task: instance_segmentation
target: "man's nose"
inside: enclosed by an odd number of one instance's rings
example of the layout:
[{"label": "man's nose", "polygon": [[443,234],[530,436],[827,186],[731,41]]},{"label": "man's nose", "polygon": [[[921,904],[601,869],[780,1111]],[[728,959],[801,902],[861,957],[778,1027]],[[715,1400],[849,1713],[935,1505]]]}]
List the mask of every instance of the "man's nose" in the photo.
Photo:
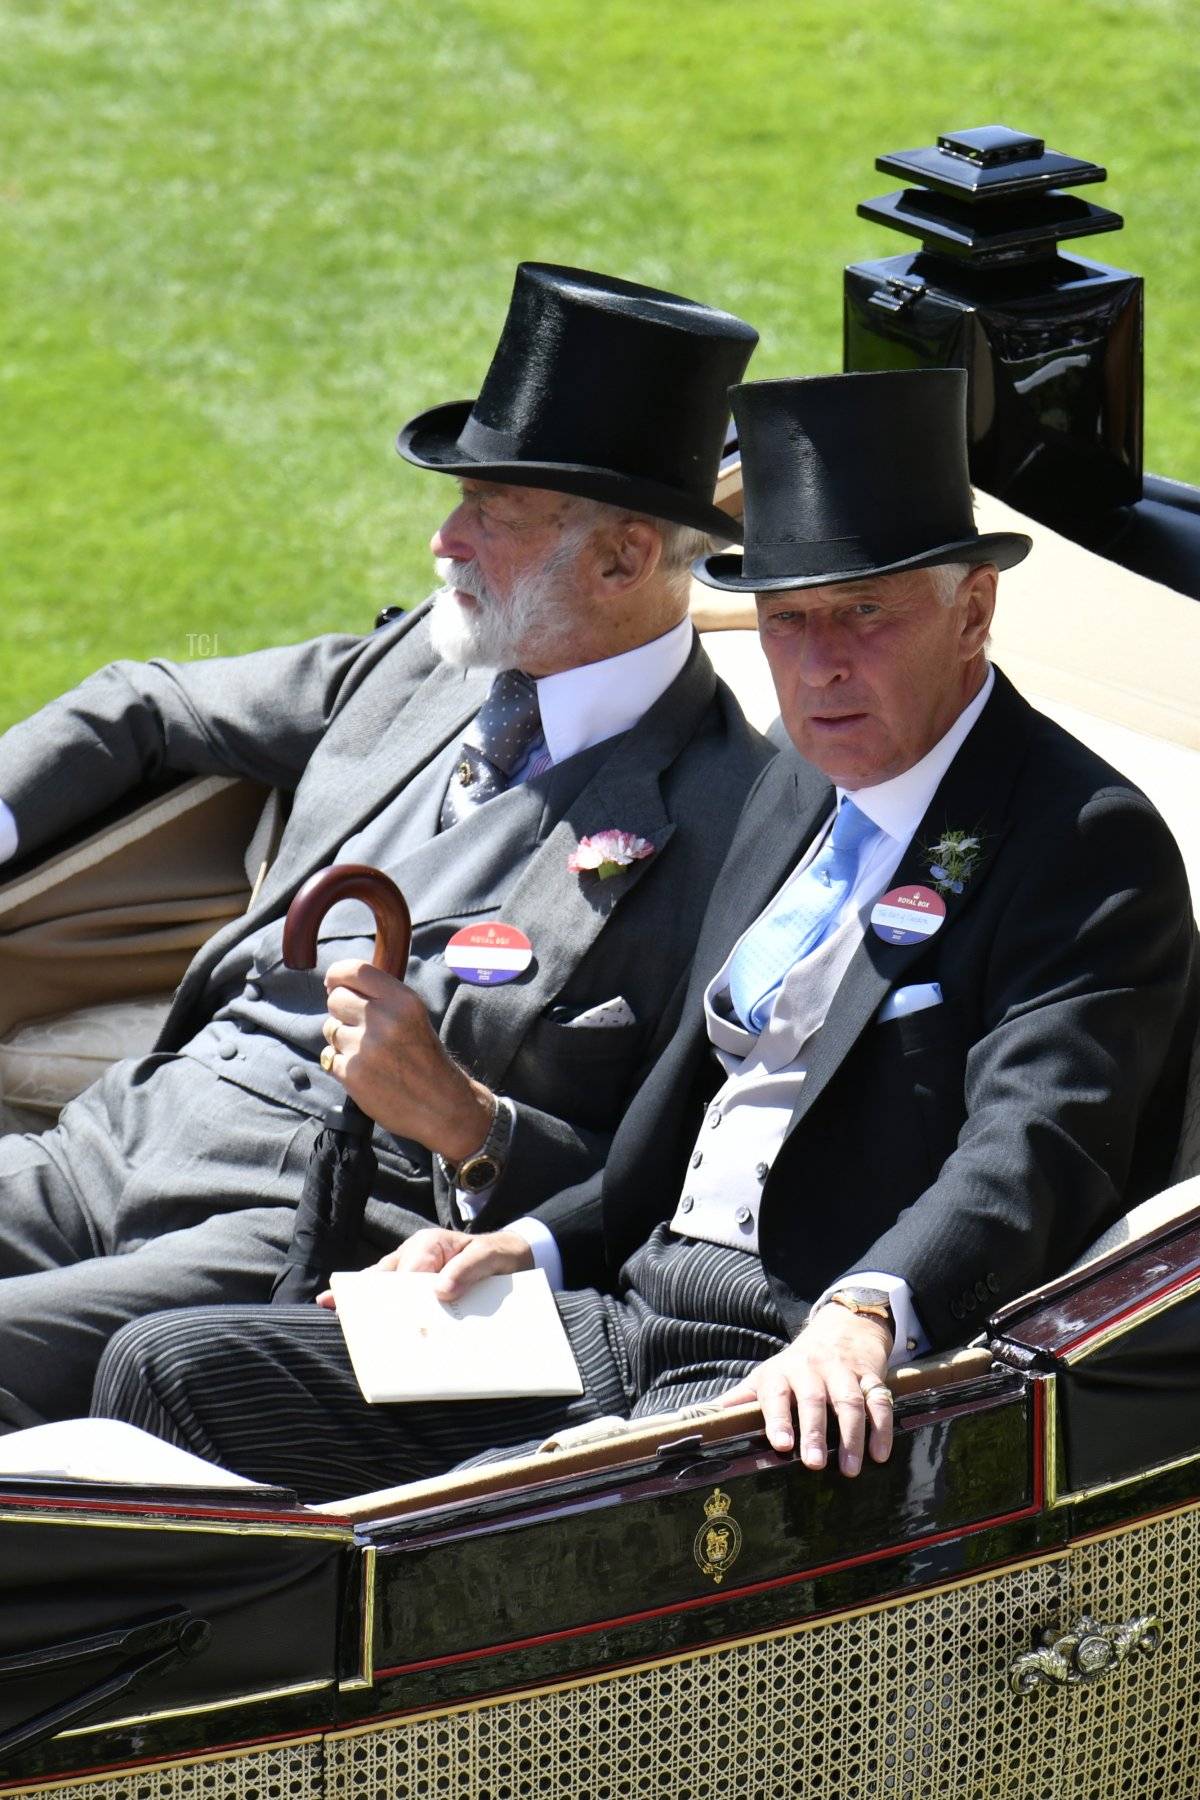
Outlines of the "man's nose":
[{"label": "man's nose", "polygon": [[845,634],[836,621],[819,615],[812,615],[805,621],[799,660],[801,680],[815,688],[825,687],[844,678],[849,674],[850,662]]},{"label": "man's nose", "polygon": [[459,503],[435,531],[430,541],[431,550],[435,558],[445,558],[457,561],[470,561],[474,554],[473,544],[469,533],[469,515],[465,503]]}]

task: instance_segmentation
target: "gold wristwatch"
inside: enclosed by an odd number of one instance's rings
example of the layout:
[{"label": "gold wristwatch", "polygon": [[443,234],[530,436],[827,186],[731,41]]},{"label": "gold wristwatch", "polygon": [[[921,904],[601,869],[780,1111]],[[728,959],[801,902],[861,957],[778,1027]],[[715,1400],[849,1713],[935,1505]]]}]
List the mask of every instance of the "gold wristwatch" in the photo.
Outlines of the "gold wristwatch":
[{"label": "gold wristwatch", "polygon": [[895,1321],[888,1293],[883,1290],[867,1287],[847,1286],[838,1289],[829,1295],[829,1302],[838,1304],[855,1314],[874,1318],[885,1324],[894,1341],[896,1333]]},{"label": "gold wristwatch", "polygon": [[498,1181],[503,1171],[515,1121],[515,1111],[510,1100],[495,1095],[495,1110],[487,1137],[480,1148],[456,1164],[438,1153],[438,1161],[449,1184],[466,1193],[475,1194],[486,1191]]}]

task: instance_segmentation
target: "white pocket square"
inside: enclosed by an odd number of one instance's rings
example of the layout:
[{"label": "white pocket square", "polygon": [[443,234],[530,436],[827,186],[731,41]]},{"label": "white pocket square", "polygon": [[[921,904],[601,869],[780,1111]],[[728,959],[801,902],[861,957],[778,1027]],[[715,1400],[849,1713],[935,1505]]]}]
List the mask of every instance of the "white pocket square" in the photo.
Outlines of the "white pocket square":
[{"label": "white pocket square", "polygon": [[625,1026],[636,1023],[635,1015],[627,1000],[619,995],[587,1009],[571,1019],[562,1021],[567,1028],[608,1028]]},{"label": "white pocket square", "polygon": [[876,1016],[876,1023],[882,1023],[897,1017],[905,1016],[941,1004],[943,997],[940,984],[935,983],[913,985],[893,990],[881,1006]]}]

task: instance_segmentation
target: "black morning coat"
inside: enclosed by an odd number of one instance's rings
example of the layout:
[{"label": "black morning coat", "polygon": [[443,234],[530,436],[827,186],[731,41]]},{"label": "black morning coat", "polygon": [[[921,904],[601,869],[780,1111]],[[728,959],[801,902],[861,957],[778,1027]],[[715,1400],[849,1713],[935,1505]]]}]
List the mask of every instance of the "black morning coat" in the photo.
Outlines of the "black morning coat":
[{"label": "black morning coat", "polygon": [[[1084,746],[1029,706],[998,670],[993,695],[947,772],[888,887],[932,883],[929,848],[949,829],[980,838],[979,862],[934,935],[909,945],[885,944],[869,924],[820,1034],[785,1143],[766,1180],[760,1218],[760,1252],[776,1299],[793,1332],[825,1286],[857,1271],[878,1270],[907,1279],[932,1348],[971,1338],[991,1310],[1066,1266],[1128,1206],[1165,1185],[1177,1140],[1186,1070],[1198,1012],[1196,933],[1186,876],[1176,844],[1149,800]],[[558,1237],[569,1286],[616,1284],[620,1264],[674,1208],[689,1154],[720,1073],[705,1036],[702,995],[711,976],[796,863],[834,803],[829,782],[789,748],[767,768],[752,791],[708,907],[678,1028],[618,1128],[604,1174],[536,1208]],[[943,1004],[879,1023],[879,1008],[895,986],[940,982]]]}]

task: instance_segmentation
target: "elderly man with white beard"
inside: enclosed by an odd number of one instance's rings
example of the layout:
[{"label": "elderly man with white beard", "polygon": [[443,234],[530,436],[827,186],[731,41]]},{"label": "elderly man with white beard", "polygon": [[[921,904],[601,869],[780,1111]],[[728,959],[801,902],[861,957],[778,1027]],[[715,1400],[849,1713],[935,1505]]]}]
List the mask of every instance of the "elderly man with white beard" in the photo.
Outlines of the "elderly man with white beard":
[{"label": "elderly man with white beard", "polygon": [[[397,445],[409,462],[456,478],[460,499],[431,542],[443,588],[426,604],[371,633],[186,665],[116,663],[7,734],[0,746],[0,853],[35,854],[153,777],[219,773],[273,783],[293,799],[276,858],[247,914],[216,935],[186,971],[153,1056],[117,1064],[44,1135],[0,1142],[0,1430],[86,1411],[96,1362],[113,1332],[130,1319],[165,1308],[267,1300],[286,1254],[315,1133],[348,1091],[372,1121],[377,1170],[355,1255],[364,1266],[420,1227],[522,1231],[553,1272],[554,1240],[529,1216],[538,1203],[599,1169],[626,1104],[669,1033],[705,902],[747,790],[771,754],[716,677],[686,617],[691,562],[707,538],[733,539],[738,527],[711,502],[733,384],[757,340],[743,321],[673,295],[577,270],[522,264],[497,352],[477,399],[433,408],[407,424]],[[367,909],[343,900],[324,919],[313,974],[284,967],[281,928],[290,900],[312,872],[334,863],[374,864],[399,881],[413,914],[413,952],[402,982],[371,965]],[[500,982],[455,956],[455,935],[482,925],[517,948]]]}]

